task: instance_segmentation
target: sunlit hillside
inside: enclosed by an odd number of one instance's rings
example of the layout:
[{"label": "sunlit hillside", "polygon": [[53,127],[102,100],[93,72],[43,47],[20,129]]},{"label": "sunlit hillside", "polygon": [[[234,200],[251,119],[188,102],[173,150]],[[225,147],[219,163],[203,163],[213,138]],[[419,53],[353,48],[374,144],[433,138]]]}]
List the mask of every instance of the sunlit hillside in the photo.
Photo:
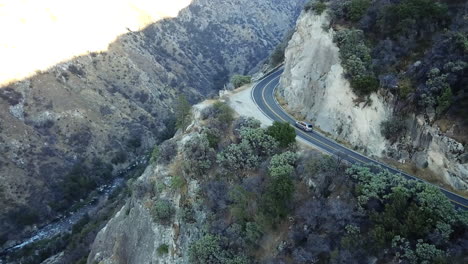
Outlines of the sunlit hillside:
[{"label": "sunlit hillside", "polygon": [[138,30],[149,24],[162,18],[176,16],[180,10],[188,5],[192,0],[84,0],[80,1],[58,0],[0,0],[0,25],[2,25],[2,32],[0,36],[0,84],[26,77],[32,74],[37,70],[42,70],[62,61],[87,52],[105,50],[110,42],[120,35],[131,30]]}]

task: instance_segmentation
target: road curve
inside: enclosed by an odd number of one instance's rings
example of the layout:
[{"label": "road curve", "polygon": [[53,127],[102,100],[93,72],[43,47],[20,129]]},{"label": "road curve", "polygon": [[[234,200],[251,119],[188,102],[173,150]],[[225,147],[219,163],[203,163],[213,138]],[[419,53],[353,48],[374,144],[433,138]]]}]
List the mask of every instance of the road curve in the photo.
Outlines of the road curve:
[{"label": "road curve", "polygon": [[[282,66],[280,68],[270,73],[257,82],[252,89],[251,96],[258,108],[268,117],[274,121],[280,121],[287,122],[295,127],[297,136],[298,136],[309,144],[333,155],[335,155],[354,164],[371,164],[378,165],[386,169],[395,174],[400,174],[409,179],[420,181],[434,185],[391,167],[378,161],[369,158],[363,155],[345,147],[333,141],[314,131],[310,132],[305,132],[299,129],[294,126],[295,119],[287,113],[277,102],[274,95],[274,91],[279,84],[279,80],[283,71]],[[442,191],[455,206],[459,208],[468,209],[468,199],[437,186]]]}]

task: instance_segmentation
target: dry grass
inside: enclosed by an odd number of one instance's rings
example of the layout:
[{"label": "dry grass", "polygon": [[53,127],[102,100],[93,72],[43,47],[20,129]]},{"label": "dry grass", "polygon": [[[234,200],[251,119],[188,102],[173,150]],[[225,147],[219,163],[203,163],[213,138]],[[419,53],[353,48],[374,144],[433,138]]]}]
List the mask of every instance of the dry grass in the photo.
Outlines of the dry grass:
[{"label": "dry grass", "polygon": [[453,121],[446,119],[440,119],[435,122],[436,125],[440,128],[441,132],[445,133],[453,127],[454,123]]}]

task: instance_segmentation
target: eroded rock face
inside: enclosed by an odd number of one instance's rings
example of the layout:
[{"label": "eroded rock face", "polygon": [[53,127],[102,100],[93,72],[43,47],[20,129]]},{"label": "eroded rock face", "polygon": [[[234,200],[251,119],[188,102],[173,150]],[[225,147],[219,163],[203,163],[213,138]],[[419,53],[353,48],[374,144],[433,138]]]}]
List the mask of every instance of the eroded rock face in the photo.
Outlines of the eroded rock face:
[{"label": "eroded rock face", "polygon": [[55,214],[55,201],[63,199],[62,181],[74,165],[82,163],[89,167],[92,175],[92,164],[97,158],[107,164],[124,152],[126,158],[115,159],[114,169],[123,168],[138,156],[145,153],[157,142],[169,133],[174,104],[179,94],[185,94],[192,103],[218,91],[233,73],[246,73],[266,57],[294,24],[305,0],[285,1],[260,0],[256,1],[239,0],[221,1],[195,0],[175,18],[164,20],[149,26],[140,32],[129,32],[110,45],[107,52],[85,55],[60,64],[31,78],[1,88],[0,99],[0,181],[0,243],[7,239],[15,239],[20,225],[10,213],[23,206],[27,210],[33,208],[39,222]]},{"label": "eroded rock face", "polygon": [[356,103],[357,97],[352,91],[349,83],[343,76],[343,70],[339,56],[339,50],[333,41],[333,29],[328,29],[329,19],[325,13],[320,16],[304,13],[299,19],[293,36],[288,45],[285,56],[285,69],[280,82],[280,92],[288,104],[289,108],[294,112],[298,113],[311,121],[322,130],[331,134],[336,137],[345,139],[352,144],[359,147],[363,146],[370,155],[380,155],[385,148],[385,141],[380,133],[379,124],[391,115],[391,108],[386,104],[381,96],[375,94],[371,95],[372,104]]},{"label": "eroded rock face", "polygon": [[[167,164],[161,163],[149,166],[137,180],[131,184],[132,196],[116,215],[110,219],[106,225],[98,234],[91,248],[88,263],[118,264],[131,263],[188,263],[188,251],[190,243],[201,236],[207,215],[197,205],[198,194],[200,190],[200,183],[195,179],[186,177],[186,191],[172,189],[171,182],[174,167],[178,161]],[[159,222],[151,212],[156,202],[161,200],[168,201],[173,209],[173,215],[169,221]],[[172,141],[177,142],[180,156],[183,145],[189,138],[198,135],[198,133],[180,134]],[[167,251],[160,251],[161,246],[167,246]],[[190,207],[190,215],[187,211]]]},{"label": "eroded rock face", "polygon": [[380,157],[389,157],[402,162],[412,162],[421,169],[427,168],[440,178],[440,180],[459,190],[468,190],[468,168],[464,146],[440,131],[437,127],[433,127],[421,116],[413,116],[406,120],[408,128],[406,134],[393,144],[384,138],[380,132],[380,124],[391,117],[393,112],[394,100],[389,95],[383,96],[378,93],[371,94],[371,103],[357,102],[357,98],[352,91],[349,83],[344,77],[339,55],[339,49],[333,42],[333,29],[328,29],[329,21],[326,12],[320,16],[315,15],[311,12],[302,14],[298,20],[296,30],[286,50],[284,72],[281,78],[279,89],[280,95],[286,101],[288,109],[310,121],[336,139],[344,140],[369,155]]}]

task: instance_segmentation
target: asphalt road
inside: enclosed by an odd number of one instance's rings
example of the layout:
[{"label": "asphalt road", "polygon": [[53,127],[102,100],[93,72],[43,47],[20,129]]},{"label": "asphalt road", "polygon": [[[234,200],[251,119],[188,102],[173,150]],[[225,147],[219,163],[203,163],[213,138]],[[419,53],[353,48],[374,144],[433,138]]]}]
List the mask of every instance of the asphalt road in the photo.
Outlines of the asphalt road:
[{"label": "asphalt road", "polygon": [[[298,136],[309,144],[326,152],[332,155],[335,155],[354,164],[373,164],[378,165],[386,169],[395,174],[400,174],[407,178],[424,182],[428,184],[432,184],[391,167],[378,161],[369,158],[363,155],[345,147],[330,139],[314,131],[310,132],[306,132],[297,128],[294,125],[295,119],[287,113],[284,110],[277,102],[274,95],[275,88],[278,86],[280,77],[284,69],[280,68],[268,75],[256,83],[252,90],[251,96],[258,107],[264,114],[274,121],[284,121],[289,123],[295,127]],[[468,209],[468,199],[437,186],[452,202],[457,207],[465,209]]]}]

